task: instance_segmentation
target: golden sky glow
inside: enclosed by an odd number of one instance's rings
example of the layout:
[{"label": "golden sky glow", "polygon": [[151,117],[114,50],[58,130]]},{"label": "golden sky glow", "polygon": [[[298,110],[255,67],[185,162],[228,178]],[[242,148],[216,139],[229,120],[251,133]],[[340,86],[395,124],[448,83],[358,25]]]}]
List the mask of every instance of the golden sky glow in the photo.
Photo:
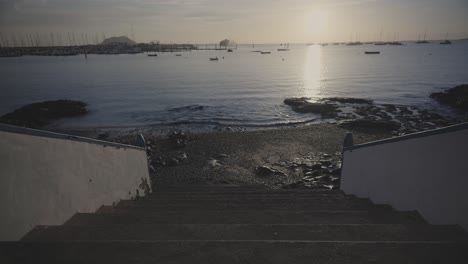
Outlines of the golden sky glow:
[{"label": "golden sky glow", "polygon": [[135,0],[131,1],[113,0],[0,0],[0,32],[5,35],[38,32],[42,34],[75,32],[91,35],[122,35],[135,36],[136,40],[142,42],[157,40],[169,42],[213,43],[225,38],[231,38],[240,43],[325,42],[358,40],[363,41],[378,39],[382,30],[384,39],[410,40],[415,39],[426,31],[429,39],[443,39],[448,32],[450,38],[468,38],[468,0],[280,0]]}]

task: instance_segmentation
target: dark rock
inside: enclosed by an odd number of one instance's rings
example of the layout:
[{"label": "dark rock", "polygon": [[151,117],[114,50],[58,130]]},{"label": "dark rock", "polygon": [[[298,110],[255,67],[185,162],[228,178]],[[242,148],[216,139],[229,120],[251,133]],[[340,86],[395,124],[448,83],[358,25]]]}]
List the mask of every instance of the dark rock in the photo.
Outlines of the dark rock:
[{"label": "dark rock", "polygon": [[102,140],[105,139],[109,138],[109,136],[110,136],[108,132],[103,132],[105,133],[102,133],[98,135],[98,139]]},{"label": "dark rock", "polygon": [[320,170],[322,166],[321,164],[315,164],[310,168],[313,170]]},{"label": "dark rock", "polygon": [[313,180],[316,181],[326,180],[328,177],[327,175],[321,175],[313,177]]},{"label": "dark rock", "polygon": [[407,107],[399,107],[398,109],[400,110],[400,114],[405,115],[413,115],[413,112]]},{"label": "dark rock", "polygon": [[373,102],[372,100],[353,98],[346,98],[336,97],[332,97],[330,98],[326,98],[322,99],[322,101],[326,101],[335,102],[346,104],[346,103],[351,104],[372,104]]},{"label": "dark rock", "polygon": [[396,106],[391,104],[383,104],[383,105],[385,108],[385,110],[391,113],[395,113],[396,111]]},{"label": "dark rock", "polygon": [[166,165],[172,167],[179,165],[179,161],[178,160],[174,158],[171,158],[167,160]]},{"label": "dark rock", "polygon": [[151,165],[155,167],[164,167],[166,164],[164,160],[160,157],[155,157],[157,158],[153,158],[151,162]]},{"label": "dark rock", "polygon": [[301,98],[288,98],[284,100],[284,104],[291,106],[300,106],[307,103],[310,98],[303,97]]},{"label": "dark rock", "polygon": [[228,155],[224,154],[218,154],[216,157],[216,158],[221,159],[228,158]]},{"label": "dark rock", "polygon": [[309,176],[315,176],[313,177],[319,176],[323,174],[323,172],[320,168],[319,170],[310,171],[305,173],[304,175]]},{"label": "dark rock", "polygon": [[151,146],[147,145],[146,148],[146,149],[148,156],[151,156],[153,153],[153,148],[152,150]]},{"label": "dark rock", "polygon": [[328,166],[332,165],[332,164],[331,160],[321,160],[320,162],[322,166]]},{"label": "dark rock", "polygon": [[8,124],[33,128],[40,128],[51,123],[52,121],[60,118],[81,116],[87,114],[86,103],[78,101],[66,100],[57,100],[55,101],[48,101],[26,105],[16,110],[1,117],[0,122]]},{"label": "dark rock", "polygon": [[309,113],[320,114],[322,118],[332,118],[337,116],[338,106],[332,104],[320,103],[316,103],[308,102],[306,98],[289,98],[284,100],[285,105],[290,105],[295,112],[304,113]]},{"label": "dark rock", "polygon": [[175,147],[180,148],[185,147],[187,144],[188,139],[187,135],[183,132],[178,130],[174,130],[168,134],[168,137],[170,140],[175,146]]},{"label": "dark rock", "polygon": [[329,181],[334,184],[339,184],[340,182],[340,178],[338,177],[333,176],[329,176]]},{"label": "dark rock", "polygon": [[341,175],[341,168],[338,168],[333,170],[329,173],[332,175],[337,176]]},{"label": "dark rock", "polygon": [[468,111],[468,84],[464,84],[450,89],[444,92],[433,93],[429,96],[442,104],[447,105],[460,110],[467,111]]},{"label": "dark rock", "polygon": [[182,153],[182,154],[176,157],[176,159],[180,162],[185,162],[183,161],[187,160],[187,156],[186,153]]},{"label": "dark rock", "polygon": [[219,167],[223,166],[217,161],[219,160],[213,159],[210,159],[207,161],[208,165],[212,168]]},{"label": "dark rock", "polygon": [[274,175],[287,176],[286,174],[282,172],[266,166],[259,166],[255,168],[255,170],[256,174],[262,177],[265,177]]},{"label": "dark rock", "polygon": [[371,130],[388,131],[392,131],[400,129],[401,125],[399,123],[392,121],[375,120],[365,119],[358,119],[356,120],[344,121],[339,124],[338,126],[343,128],[359,130]]}]

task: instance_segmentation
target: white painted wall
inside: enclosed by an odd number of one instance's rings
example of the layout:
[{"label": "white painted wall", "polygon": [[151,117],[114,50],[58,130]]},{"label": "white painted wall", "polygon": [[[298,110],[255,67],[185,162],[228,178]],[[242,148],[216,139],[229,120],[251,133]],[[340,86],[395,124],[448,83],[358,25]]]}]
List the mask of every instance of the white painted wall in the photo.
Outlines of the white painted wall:
[{"label": "white painted wall", "polygon": [[70,140],[27,135],[0,131],[0,240],[17,240],[37,225],[58,225],[62,224],[77,212],[95,212],[101,205],[111,205],[121,199],[128,199],[135,196],[136,190],[140,188],[139,195],[144,195],[140,185],[144,179],[149,182],[149,178],[146,151],[132,148],[120,148]]},{"label": "white painted wall", "polygon": [[342,175],[342,188],[346,193],[365,198],[370,198],[375,204],[389,204],[398,210],[417,210],[429,222],[433,224],[459,224],[468,231],[468,129],[456,131],[376,145],[344,151]]}]

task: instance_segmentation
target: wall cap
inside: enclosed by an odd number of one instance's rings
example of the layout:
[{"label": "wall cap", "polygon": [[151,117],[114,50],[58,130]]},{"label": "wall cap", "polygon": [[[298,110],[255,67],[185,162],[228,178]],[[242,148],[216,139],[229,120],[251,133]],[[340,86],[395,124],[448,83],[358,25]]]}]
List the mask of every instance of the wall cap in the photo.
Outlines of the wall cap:
[{"label": "wall cap", "polygon": [[70,135],[41,130],[27,128],[9,125],[4,124],[0,124],[0,131],[4,132],[20,134],[42,137],[58,139],[68,140],[98,145],[118,148],[131,149],[146,151],[146,149],[141,147],[105,141],[83,137],[76,136]]},{"label": "wall cap", "polygon": [[449,133],[458,131],[463,130],[468,130],[468,122],[459,124],[431,130],[420,132],[402,136],[385,139],[357,145],[352,146],[343,148],[343,152],[368,147],[390,143],[398,142],[413,139],[420,138],[437,135]]}]

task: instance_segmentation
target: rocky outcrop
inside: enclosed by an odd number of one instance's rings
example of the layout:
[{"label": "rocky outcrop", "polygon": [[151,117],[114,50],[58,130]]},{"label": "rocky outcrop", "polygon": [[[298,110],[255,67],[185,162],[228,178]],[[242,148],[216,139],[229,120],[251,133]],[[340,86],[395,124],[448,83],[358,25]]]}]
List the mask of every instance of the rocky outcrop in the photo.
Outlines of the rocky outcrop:
[{"label": "rocky outcrop", "polygon": [[304,188],[327,189],[338,189],[340,184],[341,170],[341,155],[337,153],[333,155],[327,154],[322,155],[319,160],[308,157],[300,158],[292,162],[283,162],[277,165],[288,167],[295,170],[302,167],[302,178],[299,180],[291,183],[283,184],[281,188],[289,189]]},{"label": "rocky outcrop", "polygon": [[335,102],[341,103],[344,104],[373,104],[373,101],[371,100],[355,98],[351,98],[333,97],[329,97],[331,98],[326,98],[322,99],[322,101]]},{"label": "rocky outcrop", "polygon": [[433,99],[434,99],[440,103],[463,111],[468,111],[468,84],[464,84],[450,89],[444,92],[433,93],[429,96]]},{"label": "rocky outcrop", "polygon": [[62,118],[79,116],[87,114],[86,103],[80,101],[66,100],[58,100],[54,101],[48,101],[30,104],[22,107],[12,112],[0,117],[0,122],[13,125],[34,128],[41,128],[49,124],[54,120]]},{"label": "rocky outcrop", "polygon": [[291,106],[295,112],[304,113],[309,113],[320,114],[322,118],[332,118],[337,116],[337,111],[338,107],[336,105],[325,103],[318,103],[308,102],[308,98],[288,98],[284,100],[284,104]]}]

